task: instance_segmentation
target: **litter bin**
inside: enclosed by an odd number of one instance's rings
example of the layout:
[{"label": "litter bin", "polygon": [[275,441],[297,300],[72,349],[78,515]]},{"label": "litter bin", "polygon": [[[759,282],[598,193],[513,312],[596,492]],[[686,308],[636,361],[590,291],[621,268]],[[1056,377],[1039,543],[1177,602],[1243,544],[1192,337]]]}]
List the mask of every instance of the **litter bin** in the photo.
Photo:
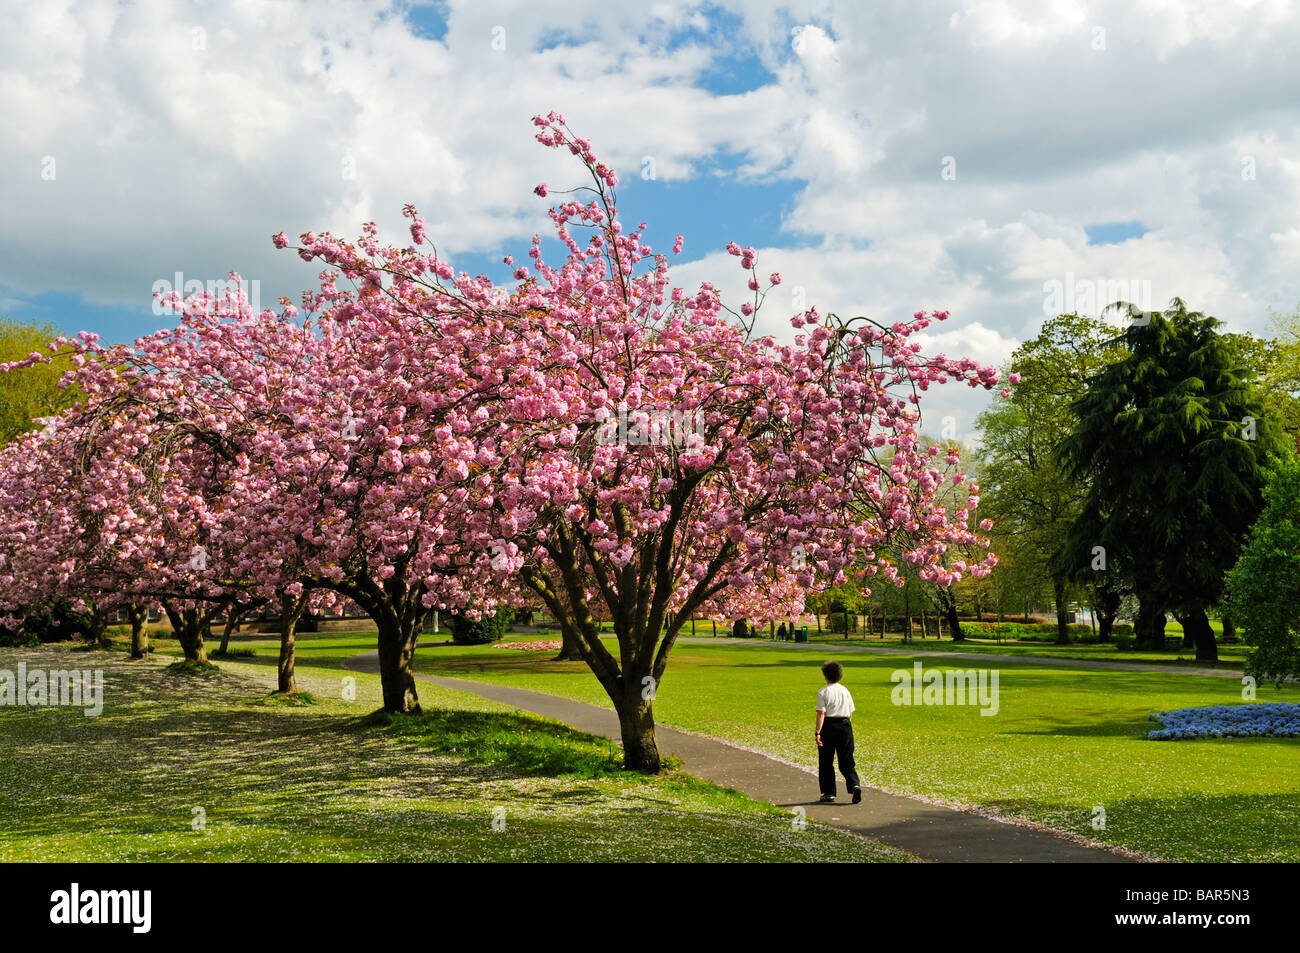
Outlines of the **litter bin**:
[{"label": "litter bin", "polygon": [[794,642],[808,642],[808,626],[801,626],[795,629]]}]

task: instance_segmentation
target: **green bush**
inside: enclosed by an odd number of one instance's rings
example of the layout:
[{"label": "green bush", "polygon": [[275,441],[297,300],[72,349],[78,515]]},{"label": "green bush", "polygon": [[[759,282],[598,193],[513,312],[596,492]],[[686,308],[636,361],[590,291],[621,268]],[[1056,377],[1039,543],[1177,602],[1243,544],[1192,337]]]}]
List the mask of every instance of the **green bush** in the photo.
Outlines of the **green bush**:
[{"label": "green bush", "polygon": [[38,637],[21,626],[10,627],[6,626],[0,626],[0,647],[26,647],[39,645],[40,641]]},{"label": "green bush", "polygon": [[856,616],[851,616],[841,612],[836,612],[829,617],[829,628],[832,633],[846,633],[846,631],[852,631],[856,632],[858,629],[858,620]]},{"label": "green bush", "polygon": [[1132,633],[1130,626],[1129,631],[1124,633],[1116,631],[1113,637],[1116,648],[1121,651],[1127,651],[1132,648],[1135,642],[1135,637]]},{"label": "green bush", "polygon": [[51,643],[86,637],[92,627],[90,614],[73,611],[68,603],[44,603],[28,610],[22,629],[27,641],[21,644]]},{"label": "green bush", "polygon": [[499,607],[493,616],[482,615],[477,621],[461,613],[452,614],[449,621],[453,643],[463,645],[475,645],[486,644],[498,641],[504,636],[513,616],[512,612],[509,608]]}]

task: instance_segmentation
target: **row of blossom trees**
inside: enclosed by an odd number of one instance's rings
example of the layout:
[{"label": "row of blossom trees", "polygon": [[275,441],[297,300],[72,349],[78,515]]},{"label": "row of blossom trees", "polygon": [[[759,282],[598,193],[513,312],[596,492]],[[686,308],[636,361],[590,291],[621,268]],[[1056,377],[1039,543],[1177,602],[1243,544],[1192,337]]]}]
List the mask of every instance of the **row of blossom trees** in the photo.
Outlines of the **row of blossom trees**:
[{"label": "row of blossom trees", "polygon": [[[50,345],[75,352],[68,378],[86,397],[40,433],[29,434],[0,453],[0,606],[15,616],[42,599],[76,599],[100,609],[167,603],[178,616],[186,659],[204,660],[203,623],[220,608],[265,598],[282,609],[281,690],[292,690],[293,627],[305,609],[351,599],[375,621],[385,710],[419,711],[411,658],[427,615],[436,608],[480,612],[539,598],[558,622],[567,652],[588,663],[618,712],[628,768],[659,770],[652,705],[678,633],[690,617],[796,614],[807,591],[861,570],[901,585],[894,552],[939,585],[992,570],[992,553],[968,563],[951,554],[989,543],[970,528],[978,486],[952,504],[952,489],[964,483],[954,453],[922,444],[917,431],[920,395],[937,382],[997,388],[998,372],[969,360],[922,355],[913,335],[947,313],[920,313],[890,326],[810,311],[793,316],[793,344],[754,335],[755,314],[781,275],[759,276],[754,248],[728,247],[749,276],[750,297],[734,310],[710,282],[691,294],[670,284],[668,258],[646,245],[644,224],[626,230],[616,215],[616,175],[555,113],[535,119],[539,143],[574,154],[592,180],[550,209],[563,261],[549,265],[536,235],[510,287],[454,271],[427,239],[425,221],[409,206],[411,245],[382,245],[371,223],[356,242],[306,232],[294,248],[304,260],[323,263],[319,290],[256,315],[239,289],[167,299],[180,312],[179,327],[106,349],[89,333]],[[612,623],[614,639],[601,639],[601,620]],[[662,419],[691,424],[659,430]]]}]

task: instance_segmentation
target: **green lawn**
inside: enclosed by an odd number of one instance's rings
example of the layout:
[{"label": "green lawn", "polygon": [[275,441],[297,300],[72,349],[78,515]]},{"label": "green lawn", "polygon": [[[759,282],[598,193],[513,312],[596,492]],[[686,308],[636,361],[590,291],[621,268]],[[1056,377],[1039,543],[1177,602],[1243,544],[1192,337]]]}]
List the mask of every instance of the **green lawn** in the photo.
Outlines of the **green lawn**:
[{"label": "green lawn", "polygon": [[258,643],[257,659],[223,663],[214,675],[178,675],[165,669],[174,642],[161,641],[155,661],[131,664],[122,653],[70,651],[66,646],[0,650],[0,668],[99,668],[104,670],[105,706],[98,718],[72,708],[6,708],[0,712],[0,861],[431,861],[626,861],[910,861],[916,858],[868,839],[811,823],[800,829],[788,813],[673,771],[654,779],[621,772],[615,745],[459,691],[420,686],[430,718],[367,718],[380,703],[378,677],[355,673],[355,700],[344,699],[342,673],[332,669],[339,656],[370,647],[372,639],[303,643],[297,681],[307,700],[275,696],[271,643]]},{"label": "green lawn", "polygon": [[[859,768],[867,782],[888,789],[1029,819],[1101,841],[1175,860],[1300,860],[1300,742],[1296,739],[1232,739],[1167,742],[1146,741],[1151,711],[1241,701],[1237,678],[1038,665],[1031,659],[990,657],[1000,672],[1000,712],[982,717],[975,707],[913,707],[892,705],[890,673],[918,661],[945,669],[976,667],[916,653],[910,656],[838,652],[858,707],[855,719]],[[822,685],[818,665],[835,647],[820,652],[786,645],[720,640],[716,643],[679,643],[655,702],[659,722],[704,733],[813,767],[816,755],[810,741],[814,692]],[[417,670],[547,691],[598,704],[607,704],[601,689],[584,664],[551,662],[549,655],[492,647],[436,646],[418,651]],[[373,634],[303,636],[299,657],[316,665],[336,666],[349,656],[374,649]],[[1260,686],[1260,701],[1300,701],[1300,689]],[[274,640],[240,642],[269,663],[275,656]],[[1091,828],[1096,806],[1106,811],[1105,830]],[[530,641],[548,636],[531,633],[510,638]]]},{"label": "green lawn", "polygon": [[1157,651],[1120,650],[1114,644],[1080,643],[1058,645],[1050,641],[1009,639],[999,642],[991,638],[969,638],[957,644],[948,639],[921,639],[918,634],[910,643],[905,643],[899,635],[887,634],[885,638],[854,636],[847,640],[841,635],[813,635],[809,641],[830,647],[848,645],[901,648],[917,652],[941,651],[1013,656],[1075,659],[1097,662],[1144,662],[1186,667],[1216,667],[1228,670],[1242,670],[1247,647],[1241,644],[1219,645],[1220,660],[1217,665],[1196,661],[1194,646]]},{"label": "green lawn", "polygon": [[[892,790],[980,807],[1175,860],[1300,860],[1300,743],[1295,739],[1234,739],[1170,742],[1146,741],[1152,711],[1198,705],[1240,702],[1239,680],[1159,672],[1047,667],[1028,660],[998,658],[1000,710],[996,716],[982,716],[976,707],[896,706],[891,703],[891,671],[910,668],[914,659],[946,669],[973,667],[923,656],[888,656],[840,652],[858,708],[855,719],[859,768],[867,782]],[[812,767],[816,756],[810,740],[814,693],[822,682],[817,668],[824,653],[774,645],[679,644],[655,702],[660,722],[716,736]],[[552,662],[544,655],[490,647],[422,649],[416,660],[421,671],[529,687],[604,705],[602,690],[582,664]],[[1300,701],[1300,690],[1262,687],[1260,700]],[[1096,806],[1106,810],[1105,830],[1091,828]]]}]

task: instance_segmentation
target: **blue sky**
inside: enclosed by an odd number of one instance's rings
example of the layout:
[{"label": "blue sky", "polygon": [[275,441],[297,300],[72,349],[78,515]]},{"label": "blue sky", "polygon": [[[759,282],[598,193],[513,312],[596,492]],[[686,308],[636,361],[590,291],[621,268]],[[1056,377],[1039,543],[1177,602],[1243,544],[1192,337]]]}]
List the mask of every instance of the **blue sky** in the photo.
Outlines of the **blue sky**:
[{"label": "blue sky", "polygon": [[[533,143],[530,116],[556,108],[620,171],[619,206],[625,223],[648,222],[650,243],[666,251],[678,231],[687,236],[674,281],[690,289],[708,279],[736,298],[746,278],[723,250],[730,239],[759,248],[759,271],[781,271],[786,280],[760,317],[759,330],[788,338],[795,302],[891,321],[922,308],[950,309],[954,319],[927,335],[928,348],[997,364],[1049,317],[1047,286],[1128,281],[1156,307],[1176,295],[1239,330],[1267,331],[1272,311],[1292,312],[1300,301],[1300,70],[1293,54],[1300,38],[1296,5],[1277,0],[1158,3],[998,0],[870,4],[758,0],[722,5],[668,0],[630,7],[572,0],[560,22],[537,5],[489,0],[414,3],[389,0],[269,0],[220,9],[201,0],[159,4],[53,0],[0,13],[0,111],[9,123],[0,145],[0,315],[124,341],[172,323],[152,313],[152,288],[181,271],[187,280],[218,281],[232,268],[257,283],[263,307],[313,285],[318,269],[270,246],[272,233],[332,230],[350,238],[371,219],[392,242],[407,243],[401,205],[413,201],[429,221],[429,234],[459,269],[506,278],[503,254],[523,255],[531,235],[551,227],[531,187],[544,180],[554,191],[582,181],[571,159]],[[954,392],[933,396],[931,407],[968,433],[982,401]]]}]

